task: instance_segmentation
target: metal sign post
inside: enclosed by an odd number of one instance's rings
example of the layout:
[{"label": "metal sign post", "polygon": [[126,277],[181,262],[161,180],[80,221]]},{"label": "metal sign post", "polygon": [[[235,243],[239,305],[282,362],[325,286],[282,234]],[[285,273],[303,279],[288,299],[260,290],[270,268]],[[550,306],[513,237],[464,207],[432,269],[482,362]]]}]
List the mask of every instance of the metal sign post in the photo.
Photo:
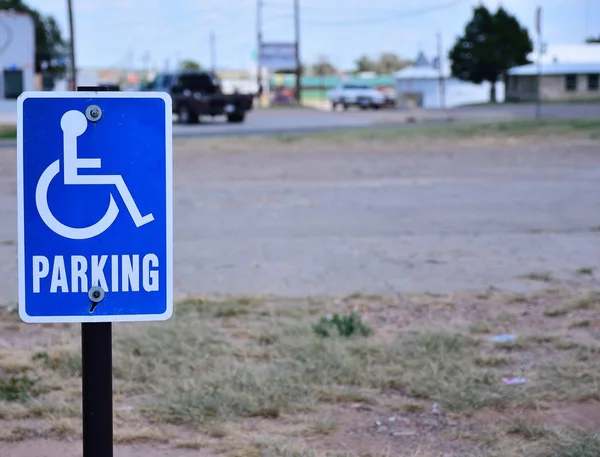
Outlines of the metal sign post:
[{"label": "metal sign post", "polygon": [[[113,457],[113,398],[112,383],[113,379],[112,364],[112,322],[98,322],[98,323],[81,323],[82,363],[82,419],[83,457]],[[90,309],[97,306],[104,297],[104,291],[97,287],[92,289],[87,293],[91,303]],[[85,87],[80,85],[76,91],[108,91],[108,87],[104,86]]]},{"label": "metal sign post", "polygon": [[83,420],[83,457],[113,457],[113,403],[112,380],[112,323],[81,323],[82,356],[82,398]]},{"label": "metal sign post", "polygon": [[24,92],[17,101],[17,177],[18,211],[19,315],[26,323],[82,323],[82,361],[83,457],[113,457],[112,322],[168,320],[172,312],[172,101],[167,93],[109,91],[107,87],[93,86],[65,92]]}]

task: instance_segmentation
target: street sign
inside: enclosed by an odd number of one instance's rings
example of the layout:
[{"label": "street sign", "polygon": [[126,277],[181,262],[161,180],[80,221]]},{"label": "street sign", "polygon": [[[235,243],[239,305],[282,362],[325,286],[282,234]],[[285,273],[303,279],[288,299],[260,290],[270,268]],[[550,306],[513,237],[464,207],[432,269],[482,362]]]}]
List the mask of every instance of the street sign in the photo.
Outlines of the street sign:
[{"label": "street sign", "polygon": [[294,43],[261,43],[259,53],[260,65],[272,71],[283,70],[291,70],[296,69],[297,64],[296,55],[296,47]]},{"label": "street sign", "polygon": [[17,137],[18,246],[19,268],[19,314],[24,322],[102,322],[167,320],[172,314],[172,107],[169,94],[149,92],[25,92],[18,98]]}]

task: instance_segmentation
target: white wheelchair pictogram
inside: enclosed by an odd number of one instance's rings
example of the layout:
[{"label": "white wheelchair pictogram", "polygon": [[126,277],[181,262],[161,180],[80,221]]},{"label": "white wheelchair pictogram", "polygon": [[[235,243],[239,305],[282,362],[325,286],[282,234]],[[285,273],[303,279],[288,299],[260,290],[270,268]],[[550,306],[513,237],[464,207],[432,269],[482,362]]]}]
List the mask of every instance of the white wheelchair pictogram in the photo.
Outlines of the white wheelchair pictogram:
[{"label": "white wheelchair pictogram", "polygon": [[[63,133],[64,145],[63,149],[64,175],[64,185],[115,185],[136,226],[140,227],[154,220],[154,216],[149,214],[142,216],[122,176],[118,175],[81,175],[77,173],[81,169],[101,169],[101,158],[78,158],[77,151],[77,138],[87,130],[88,122],[83,112],[72,110],[67,112],[62,116],[60,124]],[[41,218],[50,229],[57,234],[70,239],[88,239],[99,235],[109,228],[114,222],[119,212],[119,208],[111,193],[108,209],[102,218],[91,226],[80,228],[70,227],[57,220],[50,210],[48,199],[48,192],[50,184],[60,171],[60,159],[57,159],[46,168],[38,182],[35,195],[36,205]]]}]

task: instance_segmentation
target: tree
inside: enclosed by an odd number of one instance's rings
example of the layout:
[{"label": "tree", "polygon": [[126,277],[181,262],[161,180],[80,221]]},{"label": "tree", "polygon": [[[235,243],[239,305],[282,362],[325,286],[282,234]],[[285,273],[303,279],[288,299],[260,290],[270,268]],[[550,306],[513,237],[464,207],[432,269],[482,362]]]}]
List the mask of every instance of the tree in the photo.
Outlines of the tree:
[{"label": "tree", "polygon": [[530,63],[526,57],[533,51],[533,44],[526,29],[520,25],[516,18],[501,7],[493,14],[484,6],[475,7],[473,17],[467,25],[463,36],[458,38],[449,55],[452,73],[457,78],[479,84],[484,81],[490,82],[490,100],[496,103],[496,83],[504,72],[513,67]]},{"label": "tree", "polygon": [[407,60],[403,60],[396,54],[390,52],[386,52],[381,54],[377,60],[373,60],[367,56],[362,56],[355,62],[356,68],[355,73],[366,72],[374,72],[378,74],[391,74],[411,64],[411,62]]},{"label": "tree", "polygon": [[355,62],[356,68],[356,73],[363,72],[375,72],[378,70],[378,66],[377,62],[371,59],[367,56],[363,55]]},{"label": "tree", "polygon": [[189,59],[185,59],[181,62],[180,66],[182,70],[200,70],[202,69],[201,65],[197,62],[193,60]]},{"label": "tree", "polygon": [[50,16],[44,16],[39,12],[26,5],[23,0],[0,0],[0,10],[12,10],[16,12],[28,14],[34,20],[35,34],[35,69],[37,73],[46,70],[57,76],[63,75],[66,71],[66,66],[65,59],[69,54],[60,29],[55,19]]},{"label": "tree", "polygon": [[338,73],[337,69],[335,67],[329,60],[328,56],[320,56],[315,64],[312,65],[312,72],[316,75],[334,75]]},{"label": "tree", "polygon": [[388,75],[396,72],[409,65],[410,65],[411,61],[403,60],[395,54],[390,52],[386,52],[381,54],[377,63],[377,73],[384,74]]},{"label": "tree", "polygon": [[596,37],[591,36],[586,39],[586,43],[600,43],[600,35],[599,35]]}]

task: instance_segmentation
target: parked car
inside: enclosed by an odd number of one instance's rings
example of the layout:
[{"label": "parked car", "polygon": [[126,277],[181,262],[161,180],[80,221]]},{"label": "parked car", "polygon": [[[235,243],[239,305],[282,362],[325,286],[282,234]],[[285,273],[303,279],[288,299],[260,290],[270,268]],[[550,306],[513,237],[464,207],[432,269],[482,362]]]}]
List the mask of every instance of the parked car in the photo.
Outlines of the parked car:
[{"label": "parked car", "polygon": [[216,116],[225,115],[229,123],[242,123],[245,119],[246,113],[253,108],[253,94],[223,94],[221,87],[221,83],[217,77],[210,72],[198,71],[181,71],[183,72],[158,74],[153,81],[140,87],[140,90],[149,91],[164,91],[171,95],[173,102],[173,113],[178,115],[180,123],[189,124],[198,123],[200,115]]},{"label": "parked car", "polygon": [[393,105],[395,101],[392,100],[383,93],[375,89],[368,85],[345,83],[328,92],[328,98],[334,110],[340,105],[345,110],[352,106],[357,106],[363,109],[378,109],[387,106]]}]

